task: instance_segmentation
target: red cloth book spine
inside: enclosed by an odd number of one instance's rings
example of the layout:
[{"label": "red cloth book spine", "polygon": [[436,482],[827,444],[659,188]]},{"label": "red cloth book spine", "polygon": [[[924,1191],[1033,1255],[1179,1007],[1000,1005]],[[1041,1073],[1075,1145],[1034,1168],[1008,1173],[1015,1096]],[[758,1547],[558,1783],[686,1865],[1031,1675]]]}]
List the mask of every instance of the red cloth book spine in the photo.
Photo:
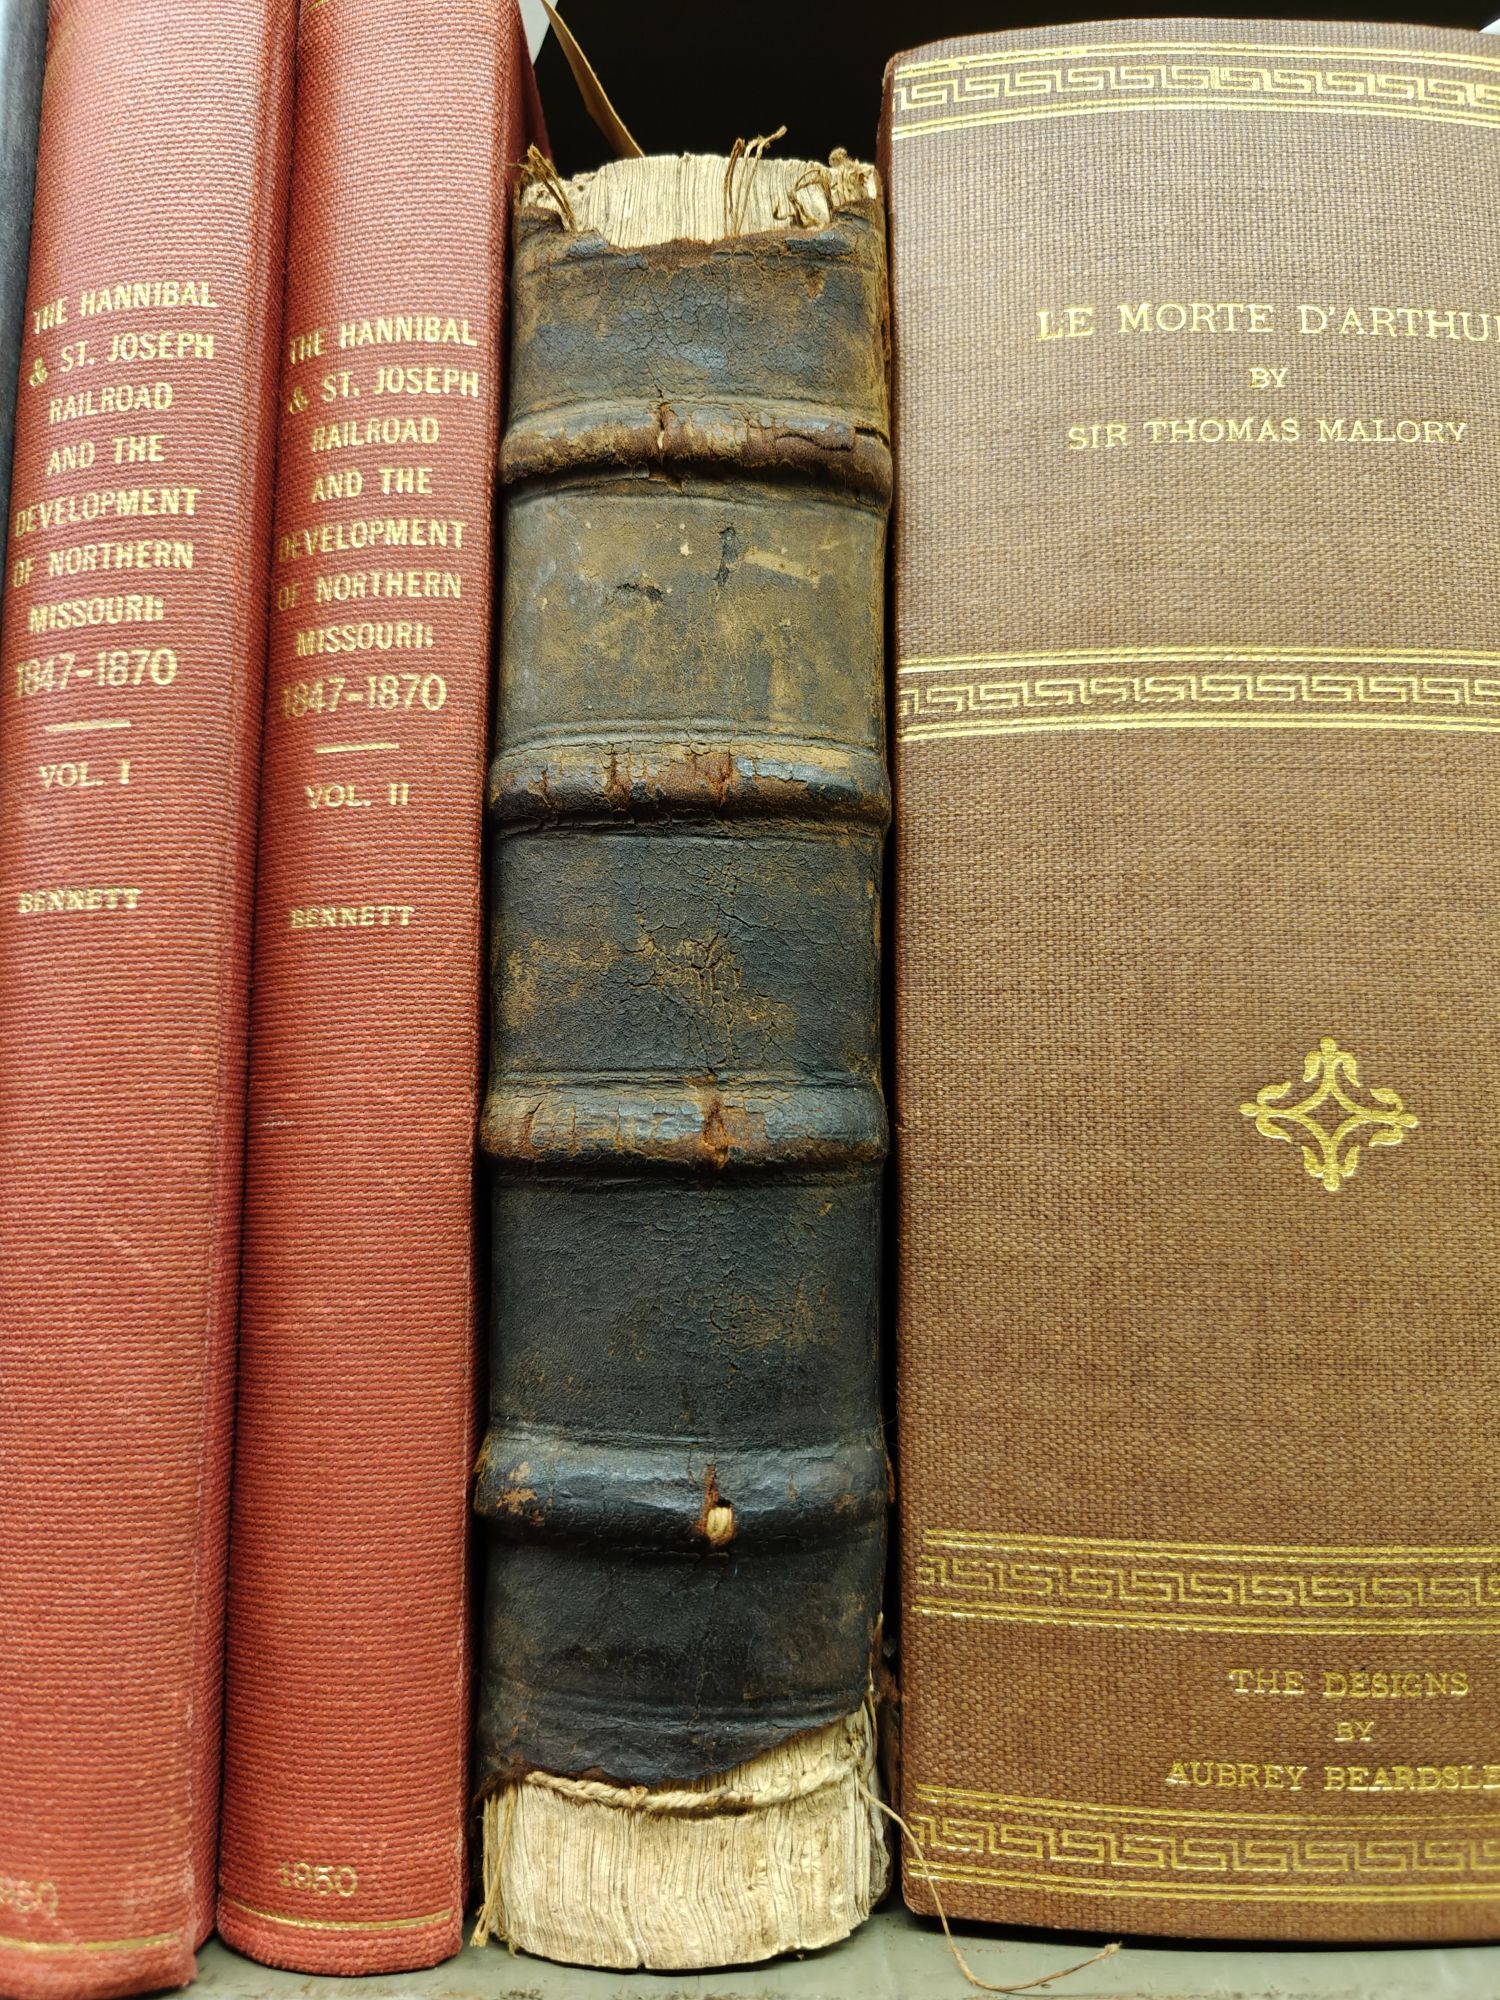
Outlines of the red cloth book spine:
[{"label": "red cloth book spine", "polygon": [[292,0],[52,0],[5,571],[0,761],[0,1994],[79,1999],[185,1984],[213,1914],[233,1347],[244,1114],[246,1004],[291,106]]},{"label": "red cloth book spine", "polygon": [[232,1542],[220,1931],[237,1948],[270,1963],[316,1972],[383,1972],[435,1963],[459,1947],[465,1886],[471,1632],[466,1496],[475,1441],[474,1145],[479,1081],[481,826],[488,704],[492,518],[511,167],[540,128],[515,0],[421,9],[403,0],[304,0],[300,21],[253,1014],[237,1459]]}]

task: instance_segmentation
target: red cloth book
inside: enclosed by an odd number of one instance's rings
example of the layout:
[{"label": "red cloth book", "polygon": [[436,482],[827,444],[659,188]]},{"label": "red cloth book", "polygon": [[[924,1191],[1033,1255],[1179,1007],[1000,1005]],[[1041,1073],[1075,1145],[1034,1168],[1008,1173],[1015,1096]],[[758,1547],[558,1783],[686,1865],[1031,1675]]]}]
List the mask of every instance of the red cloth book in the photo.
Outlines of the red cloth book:
[{"label": "red cloth book", "polygon": [[303,6],[299,44],[258,901],[219,1926],[230,1944],[264,1961],[311,1971],[371,1972],[430,1965],[459,1947],[465,1888],[471,1632],[466,1501],[475,1440],[474,1144],[479,1081],[481,825],[488,706],[492,496],[502,375],[503,306],[511,169],[540,125],[515,0],[432,10],[397,0],[330,0]]},{"label": "red cloth book", "polygon": [[239,1245],[247,988],[291,104],[293,0],[52,0],[6,562],[0,772],[0,1994],[75,1999],[185,1984],[213,1914],[236,1268]]}]

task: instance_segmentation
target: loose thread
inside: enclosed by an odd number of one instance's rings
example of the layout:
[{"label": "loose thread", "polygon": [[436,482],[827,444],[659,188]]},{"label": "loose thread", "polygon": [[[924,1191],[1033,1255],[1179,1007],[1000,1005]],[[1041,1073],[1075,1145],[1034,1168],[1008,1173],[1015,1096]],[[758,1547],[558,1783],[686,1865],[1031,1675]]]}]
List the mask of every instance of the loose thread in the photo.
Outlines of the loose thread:
[{"label": "loose thread", "polygon": [[726,162],[723,183],[724,232],[726,236],[733,234],[733,203],[734,181],[737,168],[745,149],[745,143],[742,137],[737,137]]},{"label": "loose thread", "polygon": [[[654,1799],[646,1787],[618,1788],[532,1771],[484,1801],[484,1895],[470,1939],[477,1948],[496,1936],[515,1950],[505,1919],[502,1879],[521,1784],[538,1785],[584,1803],[609,1805],[629,1813],[697,1814],[705,1806],[717,1811],[782,1805],[822,1789],[825,1781],[769,1788],[758,1795],[721,1788],[699,1793],[657,1793]],[[872,1816],[872,1829],[882,1816],[896,1826],[910,1844],[933,1899],[948,1950],[965,1981],[979,1992],[1004,1996],[1024,1995],[1052,1985],[1111,1957],[1123,1947],[1114,1940],[1078,1963],[1021,1983],[997,1984],[982,1979],[972,1970],[957,1945],[922,1841],[905,1818],[876,1793],[867,1779],[875,1733],[874,1693],[871,1686],[858,1713],[858,1742],[853,1717],[845,1725],[854,1759],[848,1774]]]},{"label": "loose thread", "polygon": [[[806,228],[820,225],[831,216],[834,206],[832,177],[828,168],[816,162],[809,162],[776,207],[775,216],[788,218],[794,225]],[[819,214],[816,206],[805,198],[810,193],[821,195],[825,213]]]},{"label": "loose thread", "polygon": [[[740,236],[749,213],[750,196],[764,155],[768,147],[785,136],[787,128],[783,125],[773,133],[756,137],[748,142],[738,137],[726,164],[724,185],[725,235],[731,238]],[[745,170],[742,182],[738,177],[742,165]]]},{"label": "loose thread", "polygon": [[1121,1941],[1110,1942],[1089,1957],[1070,1966],[1019,1984],[995,1984],[981,1979],[968,1965],[954,1939],[936,1882],[929,1867],[922,1842],[899,1812],[878,1797],[859,1776],[856,1781],[871,1806],[893,1822],[911,1844],[932,1897],[949,1951],[962,1975],[970,1985],[982,1992],[1000,1995],[1019,1995],[1052,1985],[1056,1981],[1069,1977],[1118,1953],[1122,1949]]},{"label": "loose thread", "polygon": [[505,1921],[502,1885],[504,1859],[508,1847],[516,1802],[515,1790],[511,1788],[501,1797],[492,1796],[484,1801],[484,1815],[482,1871],[484,1879],[484,1896],[471,1937],[472,1945],[485,1946],[492,1935],[502,1939],[514,1954],[515,1947],[510,1938]]},{"label": "loose thread", "polygon": [[533,144],[528,149],[525,166],[528,178],[543,188],[553,201],[567,229],[572,233],[578,233],[578,225],[565,186],[553,162]]}]

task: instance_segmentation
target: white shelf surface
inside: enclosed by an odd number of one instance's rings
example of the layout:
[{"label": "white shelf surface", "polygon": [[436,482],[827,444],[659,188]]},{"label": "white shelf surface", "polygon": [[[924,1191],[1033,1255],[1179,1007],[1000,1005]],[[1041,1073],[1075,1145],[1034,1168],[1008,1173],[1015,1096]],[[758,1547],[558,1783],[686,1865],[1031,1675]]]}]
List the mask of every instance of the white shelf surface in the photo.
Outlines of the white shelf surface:
[{"label": "white shelf surface", "polygon": [[[939,1929],[888,1904],[851,1939],[822,1953],[734,1971],[705,1973],[611,1973],[558,1966],[492,1945],[420,1973],[351,1979],[271,1971],[238,1956],[215,1940],[199,1954],[198,2000],[961,2000],[974,1993],[951,1960]],[[1110,1960],[1039,1991],[1038,2000],[1500,2000],[1500,1946],[1366,1949],[1127,1945]],[[974,1973],[988,1981],[1016,1985],[1076,1963],[1096,1947],[1086,1939],[1044,1940],[1038,1934],[966,1929],[955,1934]]]}]

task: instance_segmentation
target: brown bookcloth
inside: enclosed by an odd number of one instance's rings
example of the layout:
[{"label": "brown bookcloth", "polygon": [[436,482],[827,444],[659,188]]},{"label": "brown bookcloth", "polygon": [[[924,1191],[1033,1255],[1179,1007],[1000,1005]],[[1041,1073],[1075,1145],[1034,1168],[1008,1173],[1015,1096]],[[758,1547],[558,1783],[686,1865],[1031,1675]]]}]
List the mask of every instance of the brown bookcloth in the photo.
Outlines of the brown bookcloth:
[{"label": "brown bookcloth", "polygon": [[[906,1808],[949,1913],[1030,1924],[1329,1941],[1480,1937],[1500,1933],[1500,1345],[1500,1061],[1497,762],[1500,752],[1500,325],[1493,164],[1500,109],[1500,48],[1480,37],[1412,28],[1172,21],[1056,27],[941,44],[897,59],[887,77],[885,152],[892,217],[897,429],[897,986]],[[908,1898],[933,1907],[918,1857],[907,1853]]]}]

